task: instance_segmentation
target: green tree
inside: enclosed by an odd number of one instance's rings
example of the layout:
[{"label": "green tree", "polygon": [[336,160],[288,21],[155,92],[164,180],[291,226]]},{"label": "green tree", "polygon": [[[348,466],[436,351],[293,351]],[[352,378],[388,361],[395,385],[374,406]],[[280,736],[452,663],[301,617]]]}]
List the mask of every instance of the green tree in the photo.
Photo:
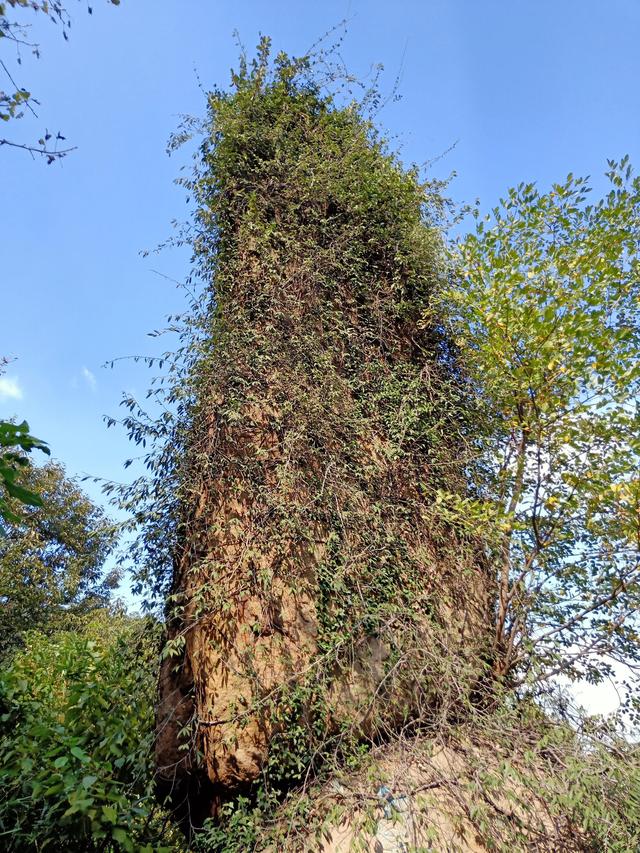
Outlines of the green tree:
[{"label": "green tree", "polygon": [[473,460],[479,500],[463,502],[441,492],[442,512],[472,528],[491,520],[493,552],[498,566],[499,597],[495,624],[496,670],[503,675],[518,670],[517,682],[559,672],[598,680],[607,669],[609,659],[639,662],[638,615],[640,604],[640,430],[640,183],[625,158],[619,163],[609,161],[610,192],[596,203],[588,203],[589,182],[572,176],[543,195],[531,184],[512,189],[489,218],[478,217],[476,231],[458,244],[459,275],[446,293],[458,342],[466,356],[472,386],[486,415],[485,451]]},{"label": "green tree", "polygon": [[104,606],[118,578],[114,572],[104,576],[104,562],[115,542],[115,528],[100,509],[67,477],[61,464],[50,463],[44,466],[25,469],[23,476],[28,490],[41,495],[42,505],[36,508],[19,508],[14,500],[10,511],[15,521],[6,525],[0,541],[0,655],[19,643],[26,629],[40,628],[46,632],[71,624],[94,608]]}]

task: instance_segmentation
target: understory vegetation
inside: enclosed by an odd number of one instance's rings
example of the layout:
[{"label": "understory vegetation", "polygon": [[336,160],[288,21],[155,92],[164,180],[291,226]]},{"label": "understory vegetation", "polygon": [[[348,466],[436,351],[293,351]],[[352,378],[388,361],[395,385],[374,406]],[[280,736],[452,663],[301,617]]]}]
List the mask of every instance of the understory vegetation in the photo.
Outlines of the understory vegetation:
[{"label": "understory vegetation", "polygon": [[83,625],[48,636],[36,631],[26,633],[23,646],[0,674],[0,753],[3,763],[0,800],[0,833],[3,849],[12,851],[45,849],[86,850],[171,851],[165,819],[153,798],[153,710],[155,690],[155,671],[160,631],[139,618],[98,610]]},{"label": "understory vegetation", "polygon": [[[545,193],[523,183],[486,217],[476,210],[474,232],[454,241],[447,231],[463,219],[446,199],[446,187],[403,165],[372,121],[382,99],[375,85],[356,100],[327,53],[301,59],[272,54],[265,38],[252,62],[243,56],[229,90],[209,93],[205,120],[186,120],[170,148],[196,142],[194,173],[181,180],[195,210],[174,241],[191,245],[194,267],[184,283],[190,305],[167,326],[181,343],[162,357],[146,405],[127,395],[122,425],[144,451],[145,476],[105,490],[127,514],[125,564],[148,615],[132,616],[115,599],[117,529],[56,464],[33,467],[25,454],[41,445],[3,442],[3,454],[23,485],[4,496],[0,551],[0,848],[12,851],[204,851],[315,850],[346,826],[352,849],[371,849],[384,802],[394,824],[403,813],[377,792],[384,785],[411,803],[410,850],[634,851],[640,847],[640,773],[633,678],[640,660],[640,410],[640,184],[627,160],[609,162],[610,193],[590,204],[588,182],[571,176]],[[622,663],[630,679],[619,713],[606,719],[574,711],[570,686],[581,679],[600,684]],[[211,794],[207,786],[229,746],[217,740],[222,716],[236,743],[266,732],[265,757],[255,778],[236,766]],[[210,671],[229,663],[224,689],[236,691],[222,710],[210,702]],[[169,735],[176,755],[163,765],[162,739]],[[288,663],[273,677],[274,655]],[[296,624],[315,620],[308,637]]]}]

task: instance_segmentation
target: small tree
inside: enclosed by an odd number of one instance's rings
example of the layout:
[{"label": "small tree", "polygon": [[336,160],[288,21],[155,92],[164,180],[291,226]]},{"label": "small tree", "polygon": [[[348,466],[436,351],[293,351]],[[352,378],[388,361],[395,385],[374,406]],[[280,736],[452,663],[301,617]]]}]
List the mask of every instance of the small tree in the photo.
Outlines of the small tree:
[{"label": "small tree", "polygon": [[98,606],[104,606],[117,579],[117,574],[112,573],[104,577],[104,562],[115,541],[115,530],[100,508],[96,507],[65,473],[62,465],[51,463],[44,466],[26,469],[23,476],[28,487],[42,496],[43,505],[36,509],[12,507],[14,522],[6,525],[0,544],[0,655],[15,646],[26,629],[53,630],[73,623],[74,619]]},{"label": "small tree", "polygon": [[478,218],[476,231],[458,244],[459,276],[447,292],[457,342],[466,354],[473,387],[486,415],[485,445],[472,448],[479,501],[463,503],[441,493],[442,508],[461,524],[474,526],[492,519],[491,545],[498,566],[499,588],[495,627],[496,669],[501,676],[518,670],[517,681],[557,672],[597,679],[605,674],[611,657],[633,664],[640,662],[637,619],[640,606],[640,480],[639,476],[640,308],[640,183],[625,158],[619,163],[609,161],[611,192],[595,204],[588,204],[588,180],[571,177],[542,195],[531,183],[511,190],[489,218]]}]

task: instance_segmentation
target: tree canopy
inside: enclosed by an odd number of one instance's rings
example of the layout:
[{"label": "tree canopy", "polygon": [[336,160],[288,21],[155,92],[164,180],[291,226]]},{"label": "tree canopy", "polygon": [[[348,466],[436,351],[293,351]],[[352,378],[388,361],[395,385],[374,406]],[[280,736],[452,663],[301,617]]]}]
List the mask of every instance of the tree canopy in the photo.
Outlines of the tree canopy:
[{"label": "tree canopy", "polygon": [[441,494],[442,508],[470,527],[482,522],[488,532],[499,588],[495,630],[500,672],[519,671],[519,681],[559,672],[596,679],[606,673],[613,658],[635,666],[640,660],[639,628],[640,592],[640,183],[626,159],[609,163],[610,192],[591,203],[589,181],[571,176],[544,194],[531,183],[512,189],[490,216],[478,216],[476,230],[457,244],[452,285],[446,290],[451,324],[485,420],[481,454],[477,445],[470,449],[471,487],[479,499],[457,504]]},{"label": "tree canopy", "polygon": [[5,525],[0,541],[0,654],[20,643],[25,631],[36,628],[49,631],[76,624],[74,620],[97,607],[104,607],[118,579],[116,571],[105,576],[105,561],[116,540],[115,528],[104,513],[66,475],[63,467],[55,462],[40,467],[34,466],[26,469],[23,475],[27,488],[40,496],[41,505],[36,507],[22,507],[13,500],[11,522]]}]

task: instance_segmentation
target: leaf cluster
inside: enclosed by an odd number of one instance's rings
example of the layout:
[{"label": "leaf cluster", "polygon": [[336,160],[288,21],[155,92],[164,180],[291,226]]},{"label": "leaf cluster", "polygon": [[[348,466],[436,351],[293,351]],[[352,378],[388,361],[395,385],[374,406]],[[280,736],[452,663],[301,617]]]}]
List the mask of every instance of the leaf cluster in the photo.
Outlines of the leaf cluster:
[{"label": "leaf cluster", "polygon": [[[24,421],[20,424],[7,421],[0,421],[0,483],[9,497],[15,499],[21,503],[33,506],[42,506],[42,500],[40,496],[26,487],[20,480],[19,474],[29,467],[29,460],[24,454],[37,449],[49,455],[50,451],[47,444],[30,434],[28,422]],[[10,504],[4,494],[0,494],[0,517],[6,522],[19,522],[20,516],[10,508]]]}]

